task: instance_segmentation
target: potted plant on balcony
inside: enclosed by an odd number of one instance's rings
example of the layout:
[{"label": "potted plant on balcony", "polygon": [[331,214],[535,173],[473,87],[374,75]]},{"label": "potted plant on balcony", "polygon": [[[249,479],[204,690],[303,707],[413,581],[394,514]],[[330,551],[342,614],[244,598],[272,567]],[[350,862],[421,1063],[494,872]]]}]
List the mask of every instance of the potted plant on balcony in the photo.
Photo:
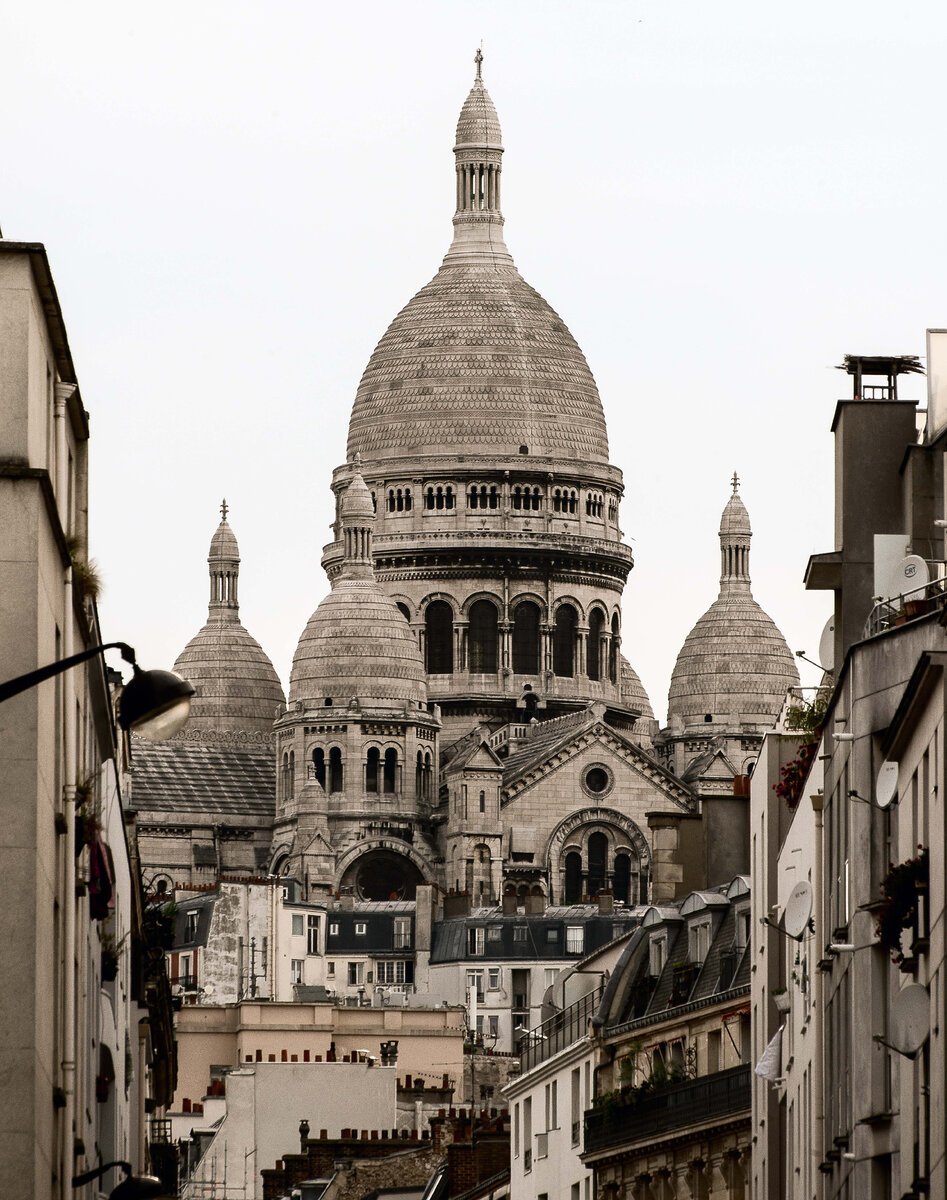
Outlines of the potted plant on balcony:
[{"label": "potted plant on balcony", "polygon": [[802,735],[795,758],[781,767],[781,781],[773,786],[775,791],[793,810],[798,803],[815,757],[822,732],[831,694],[830,689],[820,689],[811,703],[805,701],[788,709],[784,722],[786,732],[797,732]]},{"label": "potted plant on balcony", "polygon": [[893,962],[899,964],[906,960],[902,947],[902,931],[915,926],[918,918],[919,907],[918,898],[920,893],[926,892],[929,880],[929,855],[927,847],[918,846],[919,853],[914,857],[898,864],[890,863],[888,872],[881,883],[882,901],[878,914],[875,932],[880,944],[888,950]]}]

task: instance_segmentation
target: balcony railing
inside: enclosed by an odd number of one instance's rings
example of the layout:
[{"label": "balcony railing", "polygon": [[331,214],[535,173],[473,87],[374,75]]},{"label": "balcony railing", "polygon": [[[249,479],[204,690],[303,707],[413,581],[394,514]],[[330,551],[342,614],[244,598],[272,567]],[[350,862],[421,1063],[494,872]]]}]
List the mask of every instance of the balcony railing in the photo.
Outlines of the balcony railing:
[{"label": "balcony railing", "polygon": [[744,1110],[749,1117],[751,1102],[750,1069],[748,1063],[734,1068],[693,1080],[671,1085],[661,1091],[641,1097],[634,1103],[630,1101],[630,1093],[618,1093],[612,1102],[588,1111],[585,1116],[585,1153],[607,1150],[636,1143],[659,1134],[710,1121],[730,1118]]},{"label": "balcony railing", "polygon": [[894,597],[883,599],[875,604],[866,622],[864,633],[865,638],[869,638],[888,629],[931,612],[942,605],[947,595],[947,576],[941,574],[944,568],[942,563],[932,561],[929,565],[933,577],[928,583]]},{"label": "balcony railing", "polygon": [[588,1034],[588,1020],[596,1013],[604,989],[598,988],[544,1022],[522,1043],[520,1048],[521,1070],[526,1071],[538,1065]]}]

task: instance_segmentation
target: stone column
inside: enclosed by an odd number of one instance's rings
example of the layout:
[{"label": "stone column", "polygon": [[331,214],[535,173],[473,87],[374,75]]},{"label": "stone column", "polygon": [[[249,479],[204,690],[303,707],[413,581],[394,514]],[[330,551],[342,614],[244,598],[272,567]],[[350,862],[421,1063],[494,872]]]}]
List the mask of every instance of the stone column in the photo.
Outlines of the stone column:
[{"label": "stone column", "polygon": [[504,621],[499,624],[500,644],[500,660],[499,665],[501,669],[511,670],[512,622]]},{"label": "stone column", "polygon": [[574,677],[587,676],[587,651],[589,628],[586,626],[577,626],[574,665]]}]

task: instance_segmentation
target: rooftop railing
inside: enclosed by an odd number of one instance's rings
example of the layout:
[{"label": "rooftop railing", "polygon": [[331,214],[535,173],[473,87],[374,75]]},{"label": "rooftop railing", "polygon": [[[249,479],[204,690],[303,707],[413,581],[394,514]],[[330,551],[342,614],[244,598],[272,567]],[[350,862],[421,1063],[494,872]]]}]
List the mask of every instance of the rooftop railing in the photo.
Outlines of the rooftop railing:
[{"label": "rooftop railing", "polygon": [[521,1071],[525,1072],[545,1061],[587,1035],[589,1020],[595,1015],[604,989],[599,987],[544,1022],[523,1040],[520,1047]]},{"label": "rooftop railing", "polygon": [[[943,574],[929,582],[897,596],[877,600],[866,621],[864,637],[868,638],[933,611],[944,603],[947,598],[947,575]],[[929,564],[933,572],[943,572],[945,564],[934,562]]]}]

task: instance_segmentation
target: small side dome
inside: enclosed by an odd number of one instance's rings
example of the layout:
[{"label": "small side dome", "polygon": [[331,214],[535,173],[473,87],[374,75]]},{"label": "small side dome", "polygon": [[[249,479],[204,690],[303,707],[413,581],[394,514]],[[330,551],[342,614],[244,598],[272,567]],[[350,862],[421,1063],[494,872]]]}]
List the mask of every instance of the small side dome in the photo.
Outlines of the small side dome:
[{"label": "small side dome", "polygon": [[650,700],[638,675],[625,656],[621,654],[620,659],[621,668],[620,691],[622,701],[631,707],[640,710],[641,719],[654,720],[654,713]]},{"label": "small side dome", "polygon": [[722,513],[719,531],[720,536],[738,535],[751,536],[751,527],[748,512],[739,494],[735,491],[729,499]]},{"label": "small side dome", "polygon": [[482,54],[478,51],[475,60],[477,67],[477,72],[474,84],[460,111],[456,131],[455,150],[468,147],[502,149],[502,137],[497,111],[481,77]]},{"label": "small side dome", "polygon": [[360,473],[356,472],[353,476],[344,494],[340,508],[341,518],[373,517],[375,511],[371,493]]},{"label": "small side dome", "polygon": [[239,562],[239,550],[236,538],[224,515],[211,541],[208,555],[208,559],[226,559]]}]

